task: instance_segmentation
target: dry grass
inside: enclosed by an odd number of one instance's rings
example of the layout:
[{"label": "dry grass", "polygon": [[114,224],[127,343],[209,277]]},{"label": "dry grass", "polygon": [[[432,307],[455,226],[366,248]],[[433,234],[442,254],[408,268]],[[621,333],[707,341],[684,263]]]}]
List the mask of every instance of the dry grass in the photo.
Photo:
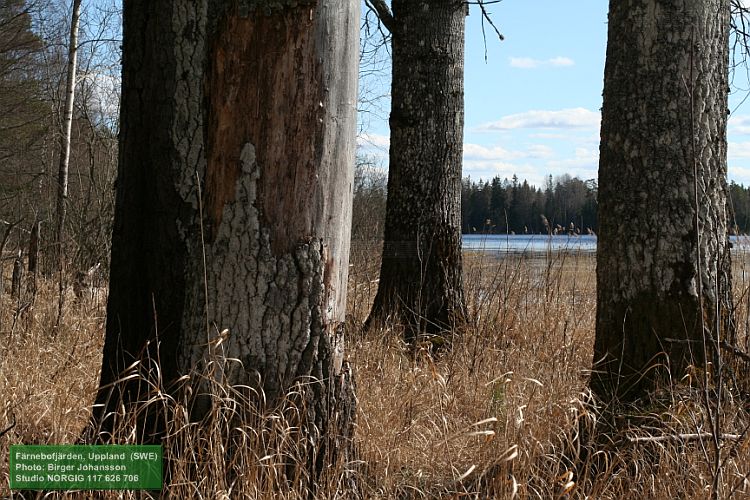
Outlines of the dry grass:
[{"label": "dry grass", "polygon": [[[595,316],[595,259],[591,254],[557,253],[533,257],[513,256],[501,257],[471,252],[465,258],[465,284],[476,323],[467,328],[451,352],[434,361],[424,351],[413,355],[399,343],[397,326],[356,339],[349,350],[357,368],[360,409],[357,437],[369,475],[368,496],[386,498],[451,498],[474,494],[504,498],[558,498],[563,496],[601,498],[697,498],[710,496],[714,452],[708,440],[630,443],[629,438],[706,432],[709,428],[700,390],[686,386],[656,395],[647,410],[618,417],[621,432],[611,438],[617,442],[595,446],[588,441],[600,417],[588,404],[586,385],[592,358]],[[724,441],[721,448],[722,474],[720,497],[750,497],[746,476],[750,471],[748,441],[744,436],[739,442]],[[722,432],[743,434],[749,422],[741,400],[736,393],[728,395],[722,405]],[[377,266],[355,265],[350,290],[353,304],[366,304],[375,291],[368,284],[377,278]],[[744,261],[735,267],[739,323],[747,325],[748,281]],[[578,456],[587,464],[574,470],[570,461]],[[363,306],[353,311],[355,323],[362,320]],[[745,338],[745,327],[741,325],[741,338]]]},{"label": "dry grass", "polygon": [[[377,263],[365,258],[373,249],[354,249],[350,278],[348,355],[356,374],[359,411],[356,441],[360,462],[341,464],[327,472],[315,495],[320,498],[348,498],[342,476],[357,477],[363,498],[564,498],[707,498],[711,495],[715,447],[707,440],[632,443],[628,438],[703,432],[709,428],[701,392],[684,384],[671,393],[657,394],[648,409],[618,417],[622,431],[613,441],[586,448],[598,418],[595,410],[585,404],[587,371],[591,364],[595,307],[595,263],[591,255],[557,254],[533,258],[466,254],[465,282],[475,324],[466,327],[451,351],[434,360],[425,351],[409,352],[399,341],[399,325],[364,333],[354,327],[364,319],[377,287]],[[57,312],[54,287],[43,287],[35,306],[18,318],[12,332],[14,305],[3,295],[0,337],[0,431],[16,419],[17,425],[0,439],[0,496],[8,496],[8,445],[18,443],[74,443],[87,423],[101,357],[103,329],[103,297],[88,298],[78,305],[69,299],[64,323],[58,331],[53,330]],[[284,407],[259,411],[247,395],[215,385],[213,413],[201,425],[188,421],[185,403],[161,396],[150,403],[165,406],[171,418],[164,454],[173,466],[168,495],[187,498],[300,498],[307,495],[310,485],[306,477],[284,477],[287,463],[304,461],[315,449],[296,432],[297,412],[292,394]],[[750,498],[750,440],[743,435],[748,422],[743,399],[733,392],[722,403],[722,431],[744,436],[721,442],[721,498]],[[745,337],[749,296],[744,263],[739,263],[735,273],[741,339]],[[124,417],[119,429],[122,441],[135,441],[132,419]],[[141,497],[139,492],[107,493],[107,497]],[[570,461],[578,456],[584,465],[574,469]],[[86,493],[69,493],[61,496],[80,497]]]}]

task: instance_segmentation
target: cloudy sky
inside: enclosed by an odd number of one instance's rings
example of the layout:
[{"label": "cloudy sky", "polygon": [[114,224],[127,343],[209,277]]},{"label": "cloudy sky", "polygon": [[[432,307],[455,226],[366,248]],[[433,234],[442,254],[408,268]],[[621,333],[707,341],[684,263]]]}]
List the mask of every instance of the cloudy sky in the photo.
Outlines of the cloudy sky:
[{"label": "cloudy sky", "polygon": [[[607,1],[603,0],[504,0],[488,7],[495,22],[505,37],[505,41],[499,42],[485,23],[487,38],[487,62],[482,34],[481,17],[475,5],[467,21],[467,37],[465,71],[465,89],[466,93],[464,175],[473,179],[517,176],[541,187],[547,175],[569,174],[586,180],[597,176],[600,112],[606,42]],[[745,103],[750,86],[746,74],[736,76],[734,83],[737,88],[730,97],[729,148],[729,178],[750,186],[750,99]],[[382,113],[369,113],[362,126],[365,132],[359,141],[364,151],[387,159],[388,136],[387,111],[389,104],[385,103]]]}]

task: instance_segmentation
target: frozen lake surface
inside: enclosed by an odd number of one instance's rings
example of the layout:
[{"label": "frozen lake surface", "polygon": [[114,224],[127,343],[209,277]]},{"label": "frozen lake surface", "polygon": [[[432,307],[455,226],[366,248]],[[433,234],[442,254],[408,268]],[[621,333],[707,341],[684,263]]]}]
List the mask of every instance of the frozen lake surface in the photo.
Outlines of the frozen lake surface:
[{"label": "frozen lake surface", "polygon": [[[513,254],[554,252],[565,251],[580,253],[595,253],[597,245],[597,238],[593,235],[570,236],[566,235],[553,236],[538,234],[534,235],[463,234],[463,250],[482,251],[488,253]],[[750,251],[750,236],[731,236],[733,251],[746,253]]]}]

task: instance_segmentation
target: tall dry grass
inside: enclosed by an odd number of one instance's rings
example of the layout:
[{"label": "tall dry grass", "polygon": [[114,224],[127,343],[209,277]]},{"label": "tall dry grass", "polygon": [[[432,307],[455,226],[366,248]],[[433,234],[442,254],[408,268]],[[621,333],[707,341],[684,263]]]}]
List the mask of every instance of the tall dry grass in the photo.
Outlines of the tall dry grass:
[{"label": "tall dry grass", "polygon": [[[215,384],[212,390],[213,409],[203,423],[190,422],[186,403],[158,393],[161,383],[147,364],[132,369],[155,389],[151,404],[163,407],[170,420],[164,450],[171,471],[164,489],[171,498],[310,498],[349,498],[356,494],[366,498],[707,498],[711,496],[717,452],[721,455],[720,498],[749,498],[750,453],[744,395],[729,392],[722,403],[721,432],[736,435],[712,445],[709,439],[684,437],[709,430],[705,393],[688,381],[655,396],[647,408],[618,415],[619,433],[610,434],[611,442],[591,441],[600,418],[587,401],[586,383],[592,359],[595,306],[595,262],[591,254],[559,253],[532,257],[466,253],[465,284],[474,323],[462,329],[451,351],[433,359],[427,350],[409,350],[400,341],[399,325],[391,324],[381,330],[364,332],[359,329],[377,289],[378,262],[371,258],[376,248],[354,247],[350,272],[347,352],[358,383],[357,459],[330,467],[315,489],[303,472],[288,476],[288,464],[304,462],[317,449],[297,431],[299,409],[293,392],[281,408],[263,408],[257,395]],[[8,496],[8,445],[18,443],[74,443],[87,424],[96,385],[103,339],[103,297],[87,297],[81,304],[68,299],[62,326],[54,330],[57,308],[54,285],[44,285],[34,306],[13,321],[14,305],[3,295],[0,338],[0,431],[15,420],[16,426],[0,438],[0,496]],[[750,279],[744,261],[738,262],[734,273],[741,338],[746,338]],[[122,415],[117,431],[120,442],[137,442],[139,433],[131,415]],[[107,497],[138,498],[151,495],[143,492],[112,492]],[[193,374],[183,382],[196,385],[204,374]],[[88,492],[69,492],[57,496],[88,497]],[[349,490],[353,478],[359,490]]]},{"label": "tall dry grass", "polygon": [[[715,445],[703,435],[711,429],[709,406],[713,411],[716,402],[706,401],[699,377],[675,382],[673,388],[656,393],[643,409],[622,409],[616,416],[617,433],[591,404],[586,385],[592,363],[596,304],[594,255],[565,252],[536,255],[465,254],[465,285],[474,322],[462,331],[452,351],[432,360],[426,351],[411,352],[399,343],[398,325],[355,337],[349,350],[357,370],[360,405],[358,439],[368,475],[368,496],[375,498],[495,497],[500,498],[708,498],[712,495],[715,455],[719,454],[718,498],[750,498],[747,477],[750,473],[747,399],[741,379],[721,401],[720,427],[725,438]],[[361,323],[376,290],[377,264],[354,254],[350,291],[352,323]],[[740,253],[735,257],[734,280],[740,343],[747,347],[749,288],[747,255]],[[747,375],[734,372],[736,379]],[[607,430],[603,438],[595,434]]]}]

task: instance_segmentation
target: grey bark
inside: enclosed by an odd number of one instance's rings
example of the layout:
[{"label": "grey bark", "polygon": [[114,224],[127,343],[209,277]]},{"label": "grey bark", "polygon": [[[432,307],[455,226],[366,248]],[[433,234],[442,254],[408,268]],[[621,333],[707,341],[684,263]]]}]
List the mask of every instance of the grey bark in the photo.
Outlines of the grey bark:
[{"label": "grey bark", "polygon": [[729,242],[727,233],[726,136],[728,83],[727,78],[729,3],[725,0],[703,0],[694,2],[643,0],[611,0],[602,117],[599,177],[599,231],[597,263],[598,298],[594,366],[590,387],[603,400],[638,398],[667,378],[680,381],[688,365],[703,366],[710,360],[717,368],[718,342],[733,341]]},{"label": "grey bark", "polygon": [[419,333],[443,334],[467,318],[463,288],[460,219],[464,108],[463,99],[464,40],[466,5],[458,0],[393,0],[391,17],[380,11],[381,19],[388,19],[392,34],[392,90],[391,95],[389,175],[384,242],[379,287],[368,323],[385,320],[389,315],[401,319],[406,325],[406,340],[412,342]]},{"label": "grey bark", "polygon": [[[123,89],[119,163],[107,325],[101,386],[106,388],[139,352],[160,360],[162,376],[167,383],[189,372],[212,373],[208,363],[228,358],[226,371],[213,373],[216,382],[246,385],[264,391],[267,402],[274,406],[297,384],[307,412],[302,427],[320,452],[310,460],[319,473],[324,459],[347,447],[353,431],[354,403],[352,374],[343,356],[343,325],[345,309],[356,115],[358,3],[345,0],[322,0],[316,3],[281,2],[265,9],[262,2],[221,2],[174,0],[167,2],[125,2],[124,15]],[[99,423],[120,397],[128,404],[143,396],[136,382],[116,388],[113,399],[104,388],[99,394]],[[210,410],[211,399],[198,399],[192,411],[196,419]]]}]

